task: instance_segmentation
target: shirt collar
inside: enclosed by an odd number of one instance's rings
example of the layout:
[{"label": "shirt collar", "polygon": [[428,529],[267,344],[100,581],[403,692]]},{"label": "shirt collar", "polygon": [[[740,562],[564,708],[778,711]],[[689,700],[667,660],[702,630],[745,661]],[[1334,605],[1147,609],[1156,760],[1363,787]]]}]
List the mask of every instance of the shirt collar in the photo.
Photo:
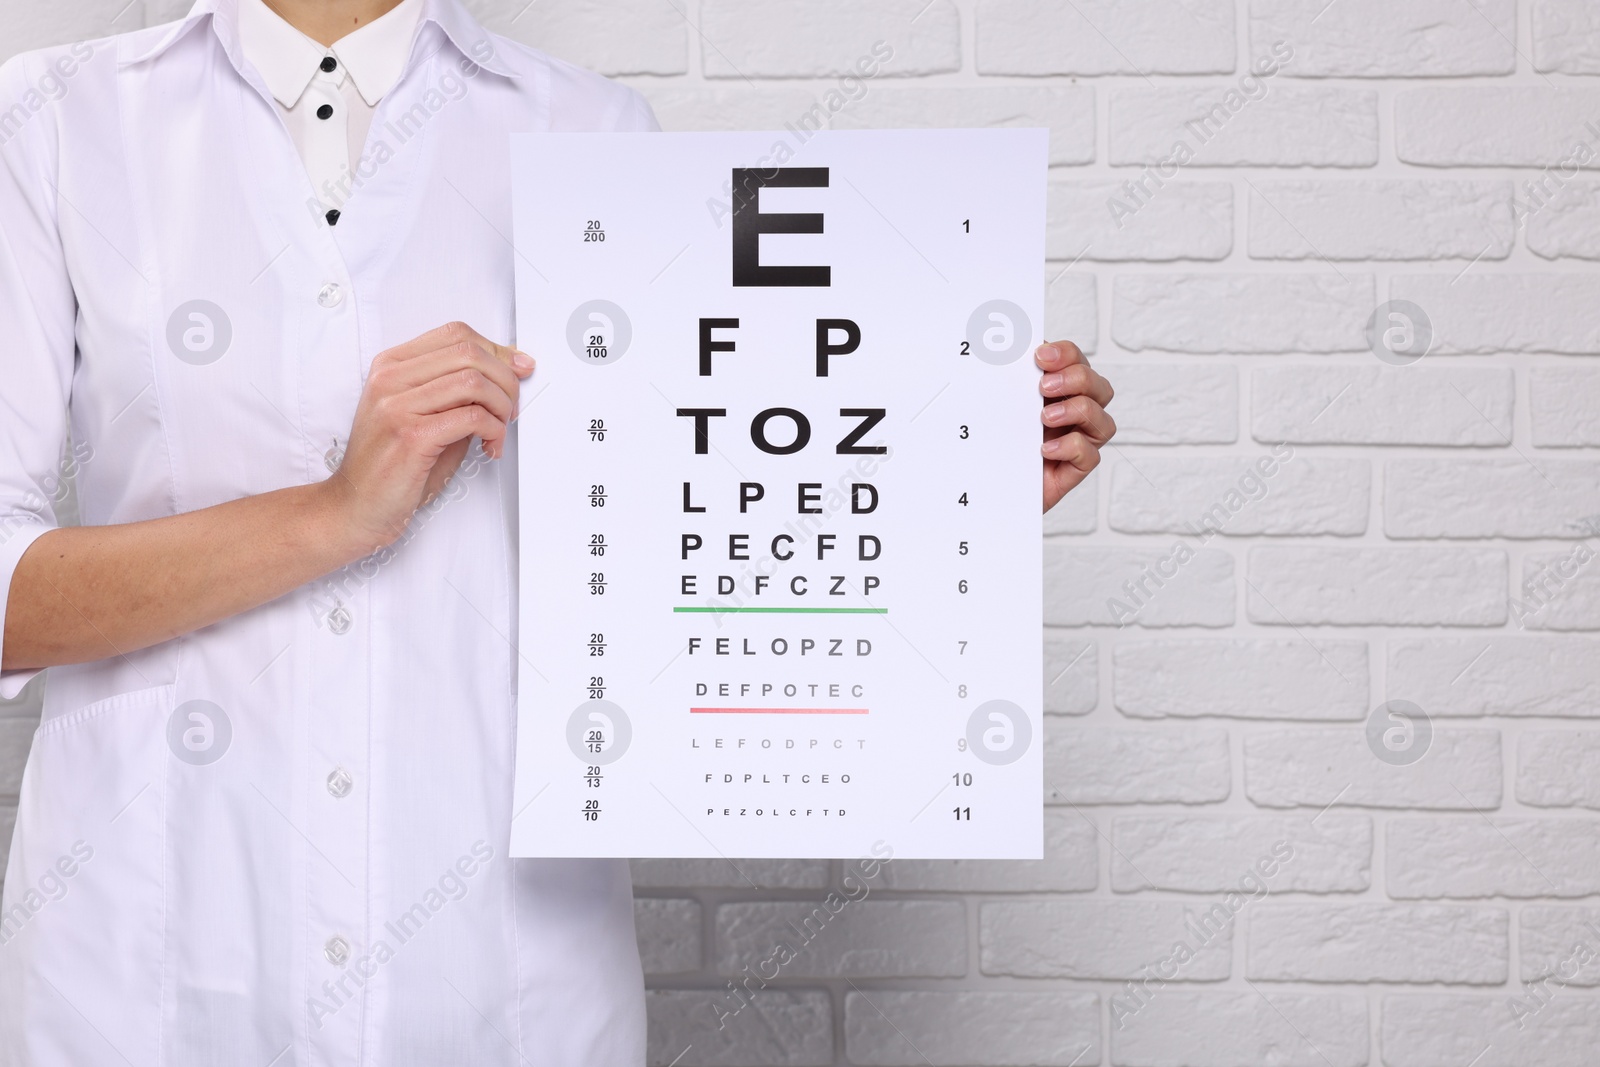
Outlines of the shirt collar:
[{"label": "shirt collar", "polygon": [[[243,0],[196,0],[188,15],[172,25],[145,48],[135,51],[134,44],[150,40],[142,35],[126,35],[118,63],[124,66],[140,63],[158,57],[207,18],[235,69],[243,70],[244,62],[239,33],[239,10]],[[499,56],[498,41],[474,19],[459,0],[421,0],[420,22],[435,24],[463,56],[481,68],[504,77],[515,79],[518,74]],[[401,55],[396,78],[410,62],[410,55]],[[385,92],[394,83],[391,79],[384,87]]]},{"label": "shirt collar", "polygon": [[423,0],[422,20],[437,24],[460,53],[481,68],[506,78],[515,79],[519,76],[499,54],[498,44],[499,40],[474,19],[460,0]]},{"label": "shirt collar", "polygon": [[378,19],[335,42],[331,50],[353,79],[362,99],[373,108],[399,79],[406,66],[421,13],[422,0],[404,0]]},{"label": "shirt collar", "polygon": [[375,107],[402,74],[418,19],[422,0],[405,0],[376,20],[354,31],[325,48],[299,31],[260,0],[237,0],[240,39],[245,58],[257,69],[270,92],[286,109],[295,105],[317,73],[320,64],[329,53],[335,56],[368,106]]}]

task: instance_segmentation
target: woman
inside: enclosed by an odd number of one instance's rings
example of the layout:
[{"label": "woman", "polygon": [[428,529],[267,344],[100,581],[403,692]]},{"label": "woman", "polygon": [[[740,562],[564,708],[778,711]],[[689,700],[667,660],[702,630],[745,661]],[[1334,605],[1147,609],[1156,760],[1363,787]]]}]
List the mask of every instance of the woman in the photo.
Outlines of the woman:
[{"label": "woman", "polygon": [[[656,129],[639,94],[486,32],[453,0],[202,0],[182,23],[13,59],[0,74],[0,315],[5,331],[0,403],[0,691],[11,696],[38,670],[55,666],[25,779],[0,915],[0,1061],[9,1064],[641,1064],[645,1011],[625,863],[508,860],[515,698],[515,473],[506,435],[533,360],[495,340],[513,336],[508,136],[519,131]],[[1090,471],[1113,428],[1103,409],[1112,392],[1070,344],[1043,348],[1046,509]],[[66,462],[76,471],[84,526],[56,529],[51,492]]]}]

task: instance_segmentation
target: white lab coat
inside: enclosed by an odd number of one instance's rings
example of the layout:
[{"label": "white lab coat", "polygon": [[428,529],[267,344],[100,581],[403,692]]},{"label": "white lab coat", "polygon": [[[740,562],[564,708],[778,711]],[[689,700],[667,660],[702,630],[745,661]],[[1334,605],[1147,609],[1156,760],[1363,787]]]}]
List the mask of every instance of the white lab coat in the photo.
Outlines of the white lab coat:
[{"label": "white lab coat", "polygon": [[[490,463],[477,456],[393,550],[224,623],[138,653],[50,672],[44,714],[26,770],[0,913],[0,1064],[36,1067],[99,1065],[639,1065],[645,1056],[643,991],[624,861],[510,861],[517,657],[515,459]],[[234,0],[201,0],[182,23],[17,57],[0,68],[0,613],[19,557],[53,522],[63,474],[75,474],[85,524],[150,520],[329,476],[343,446],[370,361],[378,352],[456,318],[501,342],[514,339],[508,137],[514,131],[655,129],[639,94],[484,31],[456,0],[427,0],[405,71],[375,113],[365,164],[336,228],[324,222],[304,167],[260,77],[241,58]],[[13,693],[27,678],[13,671],[0,686]]]}]

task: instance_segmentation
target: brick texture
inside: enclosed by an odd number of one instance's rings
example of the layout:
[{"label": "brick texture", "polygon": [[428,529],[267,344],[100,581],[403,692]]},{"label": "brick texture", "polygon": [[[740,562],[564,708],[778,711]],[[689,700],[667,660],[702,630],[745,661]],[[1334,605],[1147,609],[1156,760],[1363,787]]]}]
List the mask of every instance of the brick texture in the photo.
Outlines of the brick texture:
[{"label": "brick texture", "polygon": [[1584,0],[1535,0],[1532,4],[1533,60],[1534,69],[1542,72],[1553,71],[1577,74],[1600,74],[1600,12]]},{"label": "brick texture", "polygon": [[1251,913],[1247,975],[1254,980],[1274,981],[1451,983],[1497,985],[1506,981],[1509,970],[1509,915],[1504,909],[1438,905],[1367,904],[1331,907],[1321,904],[1265,904]]},{"label": "brick texture", "polygon": [[1273,41],[1293,42],[1296,54],[1288,72],[1295,77],[1412,77],[1510,74],[1515,67],[1516,7],[1514,0],[1481,0],[1468,6],[1449,0],[1420,0],[1396,5],[1383,0],[1343,0],[1335,6],[1287,0],[1249,0],[1252,55],[1270,56]]},{"label": "brick texture", "polygon": [[[1369,275],[1298,274],[1176,275],[1149,274],[1118,276],[1114,288],[1113,340],[1127,349],[1209,353],[1348,352],[1367,348],[1362,326],[1374,303],[1373,281]],[[1297,309],[1293,317],[1281,314],[1286,305]]]},{"label": "brick texture", "polygon": [[[1371,883],[1373,836],[1371,820],[1363,816],[1328,813],[1317,816],[1134,815],[1117,817],[1113,829],[1112,888],[1121,892],[1155,889],[1214,894],[1231,893],[1265,881],[1266,890],[1323,893],[1365,890]],[[1291,857],[1280,861],[1274,876],[1266,879],[1259,865],[1268,864],[1286,850]]]},{"label": "brick texture", "polygon": [[1388,891],[1395,898],[1550,897],[1582,897],[1600,892],[1600,821],[1591,819],[1527,818],[1485,819],[1479,815],[1434,819],[1403,818],[1389,822],[1386,859]]},{"label": "brick texture", "polygon": [[1414,764],[1394,765],[1374,758],[1363,730],[1345,728],[1254,734],[1245,740],[1244,757],[1247,796],[1262,807],[1307,807],[1321,809],[1331,804],[1395,808],[1476,809],[1497,807],[1502,799],[1500,732],[1486,729],[1435,730],[1424,757]]},{"label": "brick texture", "polygon": [[1225,182],[1175,182],[1136,208],[1139,189],[1126,183],[1065,181],[1050,185],[1048,214],[1047,257],[1057,259],[1169,261],[1182,259],[1219,260],[1227,256],[1233,245],[1233,187]]},{"label": "brick texture", "polygon": [[1512,996],[1458,996],[1443,994],[1394,995],[1383,999],[1381,1040],[1387,1067],[1424,1067],[1441,1062],[1453,1062],[1460,1054],[1477,1061],[1475,1067],[1520,1067],[1525,1064],[1537,1064],[1541,1067],[1582,1067],[1592,1061],[1594,1050],[1600,1043],[1600,1003],[1591,997],[1559,997],[1544,1004],[1518,991]]},{"label": "brick texture", "polygon": [[1195,804],[1222,801],[1230,794],[1231,761],[1227,732],[1211,728],[1129,729],[1084,726],[1058,720],[1047,721],[1045,763],[1048,803],[1109,804],[1178,802]]},{"label": "brick texture", "polygon": [[1165,992],[1126,1016],[1124,1028],[1112,1032],[1110,1061],[1118,1067],[1222,1067],[1226,1064],[1272,1064],[1278,1067],[1359,1067],[1368,1063],[1368,1019],[1366,1002],[1355,996],[1311,995],[1244,991],[1240,993]]},{"label": "brick texture", "polygon": [[1515,379],[1510,367],[1409,367],[1293,365],[1256,369],[1251,383],[1254,394],[1251,433],[1256,440],[1316,444],[1440,445],[1502,447],[1510,444]]},{"label": "brick texture", "polygon": [[1318,635],[1316,639],[1177,639],[1162,641],[1125,641],[1114,650],[1115,704],[1125,715],[1141,718],[1218,716],[1304,720],[1361,718],[1367,713],[1368,651],[1364,642]]},{"label": "brick texture", "polygon": [[1435,167],[1465,166],[1570,167],[1585,145],[1598,143],[1591,129],[1600,114],[1600,89],[1568,88],[1541,83],[1516,86],[1470,86],[1408,89],[1397,94],[1394,105],[1397,157],[1404,163]]},{"label": "brick texture", "polygon": [[1105,0],[980,0],[977,18],[977,70],[986,75],[1194,74],[1231,72],[1236,64],[1234,4],[1227,0],[1150,0],[1137,6]]},{"label": "brick texture", "polygon": [[1458,258],[1496,260],[1508,258],[1514,243],[1513,186],[1508,182],[1365,180],[1335,181],[1262,181],[1250,183],[1250,254],[1257,259],[1413,260]]},{"label": "brick texture", "polygon": [[820,903],[754,902],[722,905],[715,913],[718,970],[737,974],[744,966],[767,958],[780,941],[794,946],[799,953],[785,966],[785,973],[794,977],[959,977],[967,972],[965,906],[959,901],[845,901],[836,911]]},{"label": "brick texture", "polygon": [[702,964],[702,907],[695,900],[640,898],[635,900],[635,922],[645,974],[667,974],[697,970]]},{"label": "brick texture", "polygon": [[[1202,909],[1178,903],[1130,901],[1029,901],[985,903],[981,915],[982,972],[986,974],[1025,977],[1127,979],[1138,977],[1143,969],[1169,954],[1174,940],[1193,934],[1205,919]],[[1183,981],[1214,981],[1228,978],[1231,967],[1232,921],[1215,923],[1209,939],[1178,972]]]},{"label": "brick texture", "polygon": [[1533,190],[1524,189],[1525,198],[1518,203],[1518,210],[1526,229],[1526,241],[1529,251],[1546,260],[1557,260],[1563,257],[1586,259],[1600,258],[1600,185],[1588,182],[1569,182],[1558,175],[1555,179],[1541,178]]},{"label": "brick texture", "polygon": [[1367,461],[1316,458],[1284,461],[1265,449],[1260,455],[1244,457],[1140,460],[1137,470],[1125,464],[1113,470],[1109,521],[1113,530],[1129,533],[1176,533],[1211,529],[1223,535],[1356,535],[1365,532],[1370,499],[1371,471]]},{"label": "brick texture", "polygon": [[1096,994],[1079,992],[869,992],[854,990],[845,997],[845,1034],[848,1062],[865,1067],[959,1067],[987,1065],[1035,1064],[1041,1067],[1072,1067],[1099,1044],[1099,1003]]},{"label": "brick texture", "polygon": [[1118,427],[1118,439],[1127,444],[1206,444],[1231,443],[1238,439],[1240,402],[1238,372],[1233,366],[1206,366],[1141,363],[1118,366],[1114,412]]},{"label": "brick texture", "polygon": [[1600,299],[1600,278],[1590,274],[1467,274],[1454,279],[1442,274],[1408,275],[1395,278],[1391,284],[1390,297],[1420,305],[1431,320],[1434,332],[1434,351],[1440,354],[1485,354],[1499,352],[1546,352],[1576,355],[1600,353],[1600,324],[1584,313]]},{"label": "brick texture", "polygon": [[1581,636],[1511,636],[1487,635],[1466,638],[1398,636],[1388,644],[1387,673],[1390,692],[1421,705],[1432,716],[1520,716],[1600,718],[1600,658],[1593,655],[1593,638]]},{"label": "brick texture", "polygon": [[1254,95],[1242,95],[1236,82],[1220,81],[1203,88],[1130,88],[1113,90],[1110,98],[1109,159],[1115,165],[1157,166],[1164,163],[1197,167],[1271,166],[1370,167],[1377,163],[1379,151],[1378,96],[1373,90],[1346,88],[1305,88],[1258,81]]},{"label": "brick texture", "polygon": [[856,73],[858,63],[873,56],[873,48],[881,42],[894,52],[882,65],[883,74],[900,77],[941,73],[960,69],[959,11],[951,0],[881,0],[867,5],[847,0],[822,0],[809,4],[752,4],[736,0],[701,0],[699,27],[702,67],[705,77],[739,79],[813,77],[842,77]]},{"label": "brick texture", "polygon": [[1594,417],[1595,410],[1600,409],[1600,368],[1555,365],[1534,368],[1529,375],[1530,405],[1533,425],[1532,442],[1535,446],[1558,447],[1600,446],[1600,421]]},{"label": "brick texture", "polygon": [[[1247,610],[1251,620],[1265,625],[1342,624],[1494,626],[1507,620],[1507,556],[1499,549],[1324,548],[1319,547],[1257,546],[1249,551]],[[1320,575],[1317,581],[1307,581],[1308,575]]]},{"label": "brick texture", "polygon": [[[488,28],[573,63],[610,75],[636,74],[681,75],[688,71],[690,27],[677,9],[658,0],[573,0],[560,4],[505,5],[473,0],[468,5]],[[610,31],[621,20],[631,24],[634,31],[622,36]]]}]

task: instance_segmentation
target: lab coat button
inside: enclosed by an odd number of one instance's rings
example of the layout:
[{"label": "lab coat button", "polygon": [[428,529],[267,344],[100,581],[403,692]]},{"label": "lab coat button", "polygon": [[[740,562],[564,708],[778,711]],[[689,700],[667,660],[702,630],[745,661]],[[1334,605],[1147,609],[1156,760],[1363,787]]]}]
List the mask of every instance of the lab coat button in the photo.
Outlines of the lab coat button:
[{"label": "lab coat button", "polygon": [[328,627],[333,634],[341,636],[348,633],[353,625],[353,615],[344,604],[340,603],[327,613],[326,620]]},{"label": "lab coat button", "polygon": [[337,799],[343,799],[351,793],[353,786],[353,778],[349,772],[340,766],[329,774],[326,781],[328,792]]}]

